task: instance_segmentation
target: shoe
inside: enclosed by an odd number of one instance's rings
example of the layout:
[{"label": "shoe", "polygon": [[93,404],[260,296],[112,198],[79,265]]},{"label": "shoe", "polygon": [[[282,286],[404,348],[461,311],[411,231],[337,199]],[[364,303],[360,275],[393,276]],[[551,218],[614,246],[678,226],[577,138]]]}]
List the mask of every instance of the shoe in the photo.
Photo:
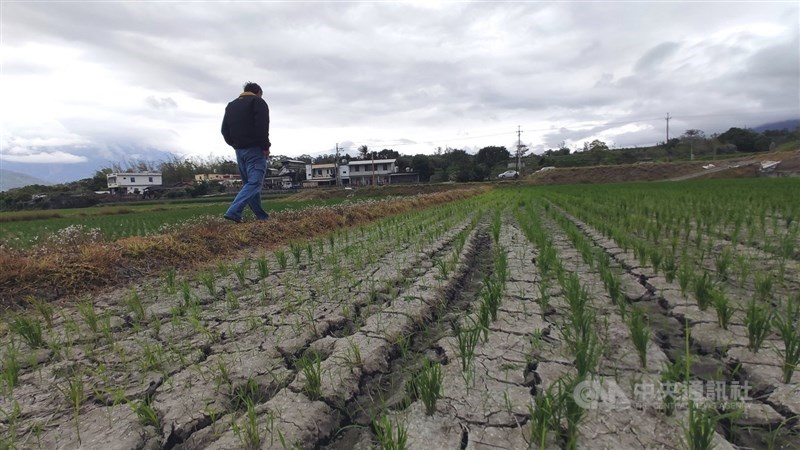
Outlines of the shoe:
[{"label": "shoe", "polygon": [[236,218],[231,216],[225,215],[224,214],[224,219],[235,222],[236,223],[241,223],[244,221],[240,218]]},{"label": "shoe", "polygon": [[270,219],[269,215],[266,216],[262,218],[257,218],[257,221],[266,221]]}]

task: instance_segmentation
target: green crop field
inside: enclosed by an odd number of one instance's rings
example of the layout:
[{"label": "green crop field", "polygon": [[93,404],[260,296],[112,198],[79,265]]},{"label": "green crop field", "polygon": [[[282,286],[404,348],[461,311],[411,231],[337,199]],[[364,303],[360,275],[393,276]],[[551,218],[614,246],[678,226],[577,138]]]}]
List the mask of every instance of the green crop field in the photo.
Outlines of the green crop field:
[{"label": "green crop field", "polygon": [[[104,240],[113,240],[129,236],[142,236],[157,233],[165,227],[177,225],[186,221],[208,216],[222,216],[230,203],[230,199],[213,201],[191,202],[149,202],[142,204],[104,206],[100,207],[0,213],[0,241],[12,248],[27,248],[40,244],[54,243],[70,235],[73,230],[84,234],[97,232]],[[341,203],[343,199],[295,201],[264,201],[264,208],[270,212]],[[244,219],[254,219],[248,209]]]},{"label": "green crop field", "polygon": [[[540,187],[511,184],[452,197],[427,207],[416,198],[332,208],[345,215],[370,206],[392,212],[355,224],[306,215],[308,222],[341,224],[268,246],[208,257],[193,271],[164,266],[158,275],[55,299],[28,296],[23,307],[0,320],[0,416],[0,448],[325,448],[437,448],[576,449],[580,448],[795,449],[800,441],[800,370],[799,179],[746,179]],[[225,226],[218,231],[265,228]]]}]

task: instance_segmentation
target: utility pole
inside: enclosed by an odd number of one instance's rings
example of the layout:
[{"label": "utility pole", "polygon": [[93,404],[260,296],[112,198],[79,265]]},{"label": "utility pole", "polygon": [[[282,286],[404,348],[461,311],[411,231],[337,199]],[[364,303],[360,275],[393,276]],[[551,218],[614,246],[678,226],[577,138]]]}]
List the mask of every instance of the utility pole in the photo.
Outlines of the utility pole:
[{"label": "utility pole", "polygon": [[376,186],[375,173],[375,153],[373,150],[372,155],[372,185],[373,187]]},{"label": "utility pole", "polygon": [[337,187],[340,183],[339,172],[339,150],[338,143],[336,143],[336,147],[335,168],[335,184]]},{"label": "utility pole", "polygon": [[520,170],[521,148],[522,148],[521,141],[521,126],[518,125],[518,130],[517,132],[518,136],[517,155],[517,159],[516,170],[519,174]]},{"label": "utility pole", "polygon": [[521,143],[521,126],[518,126],[518,132],[517,130],[518,137],[518,141],[516,155],[516,171],[520,174],[521,164],[521,157],[524,153],[528,151],[527,146]]},{"label": "utility pole", "polygon": [[668,162],[671,162],[671,150],[669,146],[669,121],[671,118],[668,112],[665,119],[666,121],[666,140],[665,142],[666,150],[668,158]]}]

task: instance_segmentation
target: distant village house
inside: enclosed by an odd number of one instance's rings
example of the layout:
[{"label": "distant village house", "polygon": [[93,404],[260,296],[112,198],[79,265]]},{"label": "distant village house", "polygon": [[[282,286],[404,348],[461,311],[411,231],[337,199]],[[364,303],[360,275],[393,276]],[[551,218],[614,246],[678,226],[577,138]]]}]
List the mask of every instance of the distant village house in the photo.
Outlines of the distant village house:
[{"label": "distant village house", "polygon": [[419,174],[411,172],[401,172],[398,167],[396,159],[381,159],[377,160],[352,160],[338,165],[338,181],[337,177],[337,165],[332,163],[320,164],[306,164],[306,180],[303,185],[311,187],[317,186],[336,185],[364,186],[415,183],[419,182]]},{"label": "distant village house", "polygon": [[141,172],[137,173],[111,173],[107,175],[107,180],[108,190],[113,194],[140,194],[146,187],[158,186],[162,186],[162,174],[159,172]]}]

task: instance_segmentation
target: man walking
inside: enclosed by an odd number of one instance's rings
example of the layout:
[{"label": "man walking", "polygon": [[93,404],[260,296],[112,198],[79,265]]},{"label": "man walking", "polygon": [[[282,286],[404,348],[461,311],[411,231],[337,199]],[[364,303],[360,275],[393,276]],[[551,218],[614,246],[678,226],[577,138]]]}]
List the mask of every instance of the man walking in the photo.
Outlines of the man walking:
[{"label": "man walking", "polygon": [[245,207],[249,206],[258,220],[266,220],[268,216],[261,203],[261,193],[263,181],[267,167],[266,159],[269,155],[271,144],[269,140],[269,111],[267,103],[262,99],[263,92],[259,85],[255,83],[249,82],[244,85],[244,91],[234,100],[227,105],[221,129],[222,134],[227,144],[235,149],[238,166],[243,185],[241,189],[224,215],[225,219],[238,223],[243,222],[242,215]]}]

